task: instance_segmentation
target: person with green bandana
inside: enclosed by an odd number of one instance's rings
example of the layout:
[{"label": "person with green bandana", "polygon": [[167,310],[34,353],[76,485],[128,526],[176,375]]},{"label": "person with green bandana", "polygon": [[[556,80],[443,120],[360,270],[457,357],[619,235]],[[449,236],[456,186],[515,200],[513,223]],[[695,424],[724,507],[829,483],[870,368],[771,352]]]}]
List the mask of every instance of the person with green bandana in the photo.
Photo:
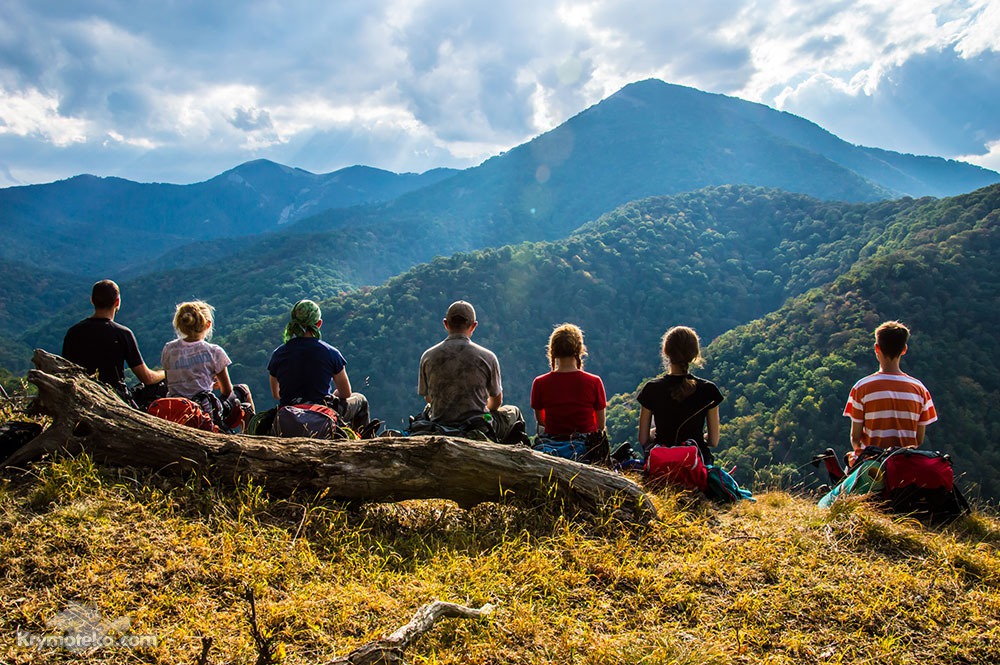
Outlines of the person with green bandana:
[{"label": "person with green bandana", "polygon": [[343,355],[335,348],[321,339],[322,313],[318,304],[305,298],[293,306],[283,336],[284,343],[273,351],[268,366],[272,394],[279,402],[279,407],[300,404],[325,404],[335,409],[345,423],[356,429],[369,424],[369,405],[365,396],[352,390]]}]

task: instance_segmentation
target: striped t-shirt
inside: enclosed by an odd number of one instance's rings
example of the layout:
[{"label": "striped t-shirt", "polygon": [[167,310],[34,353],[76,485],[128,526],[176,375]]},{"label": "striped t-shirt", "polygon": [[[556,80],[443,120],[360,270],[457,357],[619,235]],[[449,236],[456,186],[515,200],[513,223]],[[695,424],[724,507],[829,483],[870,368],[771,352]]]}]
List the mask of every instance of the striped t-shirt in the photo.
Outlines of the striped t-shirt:
[{"label": "striped t-shirt", "polygon": [[886,448],[898,446],[908,447],[917,446],[916,432],[919,425],[925,426],[936,421],[938,417],[930,393],[920,381],[906,374],[889,374],[878,372],[859,380],[852,389],[843,415],[849,417],[855,422],[863,423],[862,444]]}]

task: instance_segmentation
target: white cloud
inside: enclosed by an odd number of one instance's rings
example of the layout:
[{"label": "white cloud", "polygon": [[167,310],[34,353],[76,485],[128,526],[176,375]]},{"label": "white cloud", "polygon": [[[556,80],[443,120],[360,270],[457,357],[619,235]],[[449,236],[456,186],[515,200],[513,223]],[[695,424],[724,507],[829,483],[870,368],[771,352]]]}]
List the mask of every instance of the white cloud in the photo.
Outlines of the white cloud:
[{"label": "white cloud", "polygon": [[15,156],[5,155],[12,179],[60,178],[82,170],[137,179],[206,178],[245,159],[264,157],[323,172],[358,162],[401,171],[471,165],[555,126],[634,80],[652,77],[771,104],[806,117],[852,141],[907,151],[947,155],[986,153],[986,142],[1000,135],[991,111],[1000,100],[1000,80],[984,71],[1000,63],[1000,4],[994,0],[906,0],[720,0],[708,3],[661,0],[521,0],[471,4],[463,0],[370,0],[364,3],[249,1],[242,3],[136,3],[123,0],[60,2],[53,0],[6,0],[0,31],[0,137],[18,138]]},{"label": "white cloud", "polygon": [[990,141],[986,144],[986,152],[968,155],[956,156],[955,159],[975,164],[995,171],[1000,172],[1000,136],[996,140]]},{"label": "white cloud", "polygon": [[0,89],[0,134],[14,134],[20,136],[34,136],[58,146],[82,142],[87,139],[88,123],[83,119],[63,116],[59,111],[59,100],[33,89],[19,94],[12,94]]}]

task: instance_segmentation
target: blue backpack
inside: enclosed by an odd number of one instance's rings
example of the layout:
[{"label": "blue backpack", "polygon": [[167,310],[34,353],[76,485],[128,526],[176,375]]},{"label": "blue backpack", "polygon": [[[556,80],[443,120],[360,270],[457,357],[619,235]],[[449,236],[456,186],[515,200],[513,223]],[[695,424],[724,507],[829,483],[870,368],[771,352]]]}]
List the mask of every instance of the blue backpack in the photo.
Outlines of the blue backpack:
[{"label": "blue backpack", "polygon": [[734,478],[722,468],[712,465],[707,465],[708,470],[705,494],[711,499],[726,503],[736,502],[742,500],[755,501],[750,490],[740,487]]},{"label": "blue backpack", "polygon": [[538,436],[532,447],[533,450],[565,459],[576,461],[583,461],[585,455],[587,450],[587,439],[573,438],[564,441],[552,439],[546,437]]}]

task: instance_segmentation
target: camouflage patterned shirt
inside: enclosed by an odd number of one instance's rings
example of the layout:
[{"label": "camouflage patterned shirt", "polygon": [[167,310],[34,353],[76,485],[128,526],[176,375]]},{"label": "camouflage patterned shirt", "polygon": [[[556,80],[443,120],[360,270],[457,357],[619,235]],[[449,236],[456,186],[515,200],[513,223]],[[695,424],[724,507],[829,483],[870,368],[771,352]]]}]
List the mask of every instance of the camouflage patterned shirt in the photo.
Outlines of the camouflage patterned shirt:
[{"label": "camouflage patterned shirt", "polygon": [[493,352],[473,342],[463,334],[452,334],[438,344],[426,350],[420,359],[418,394],[429,398],[431,419],[440,422],[457,423],[485,412],[488,398],[502,394],[501,374],[497,357]]}]

